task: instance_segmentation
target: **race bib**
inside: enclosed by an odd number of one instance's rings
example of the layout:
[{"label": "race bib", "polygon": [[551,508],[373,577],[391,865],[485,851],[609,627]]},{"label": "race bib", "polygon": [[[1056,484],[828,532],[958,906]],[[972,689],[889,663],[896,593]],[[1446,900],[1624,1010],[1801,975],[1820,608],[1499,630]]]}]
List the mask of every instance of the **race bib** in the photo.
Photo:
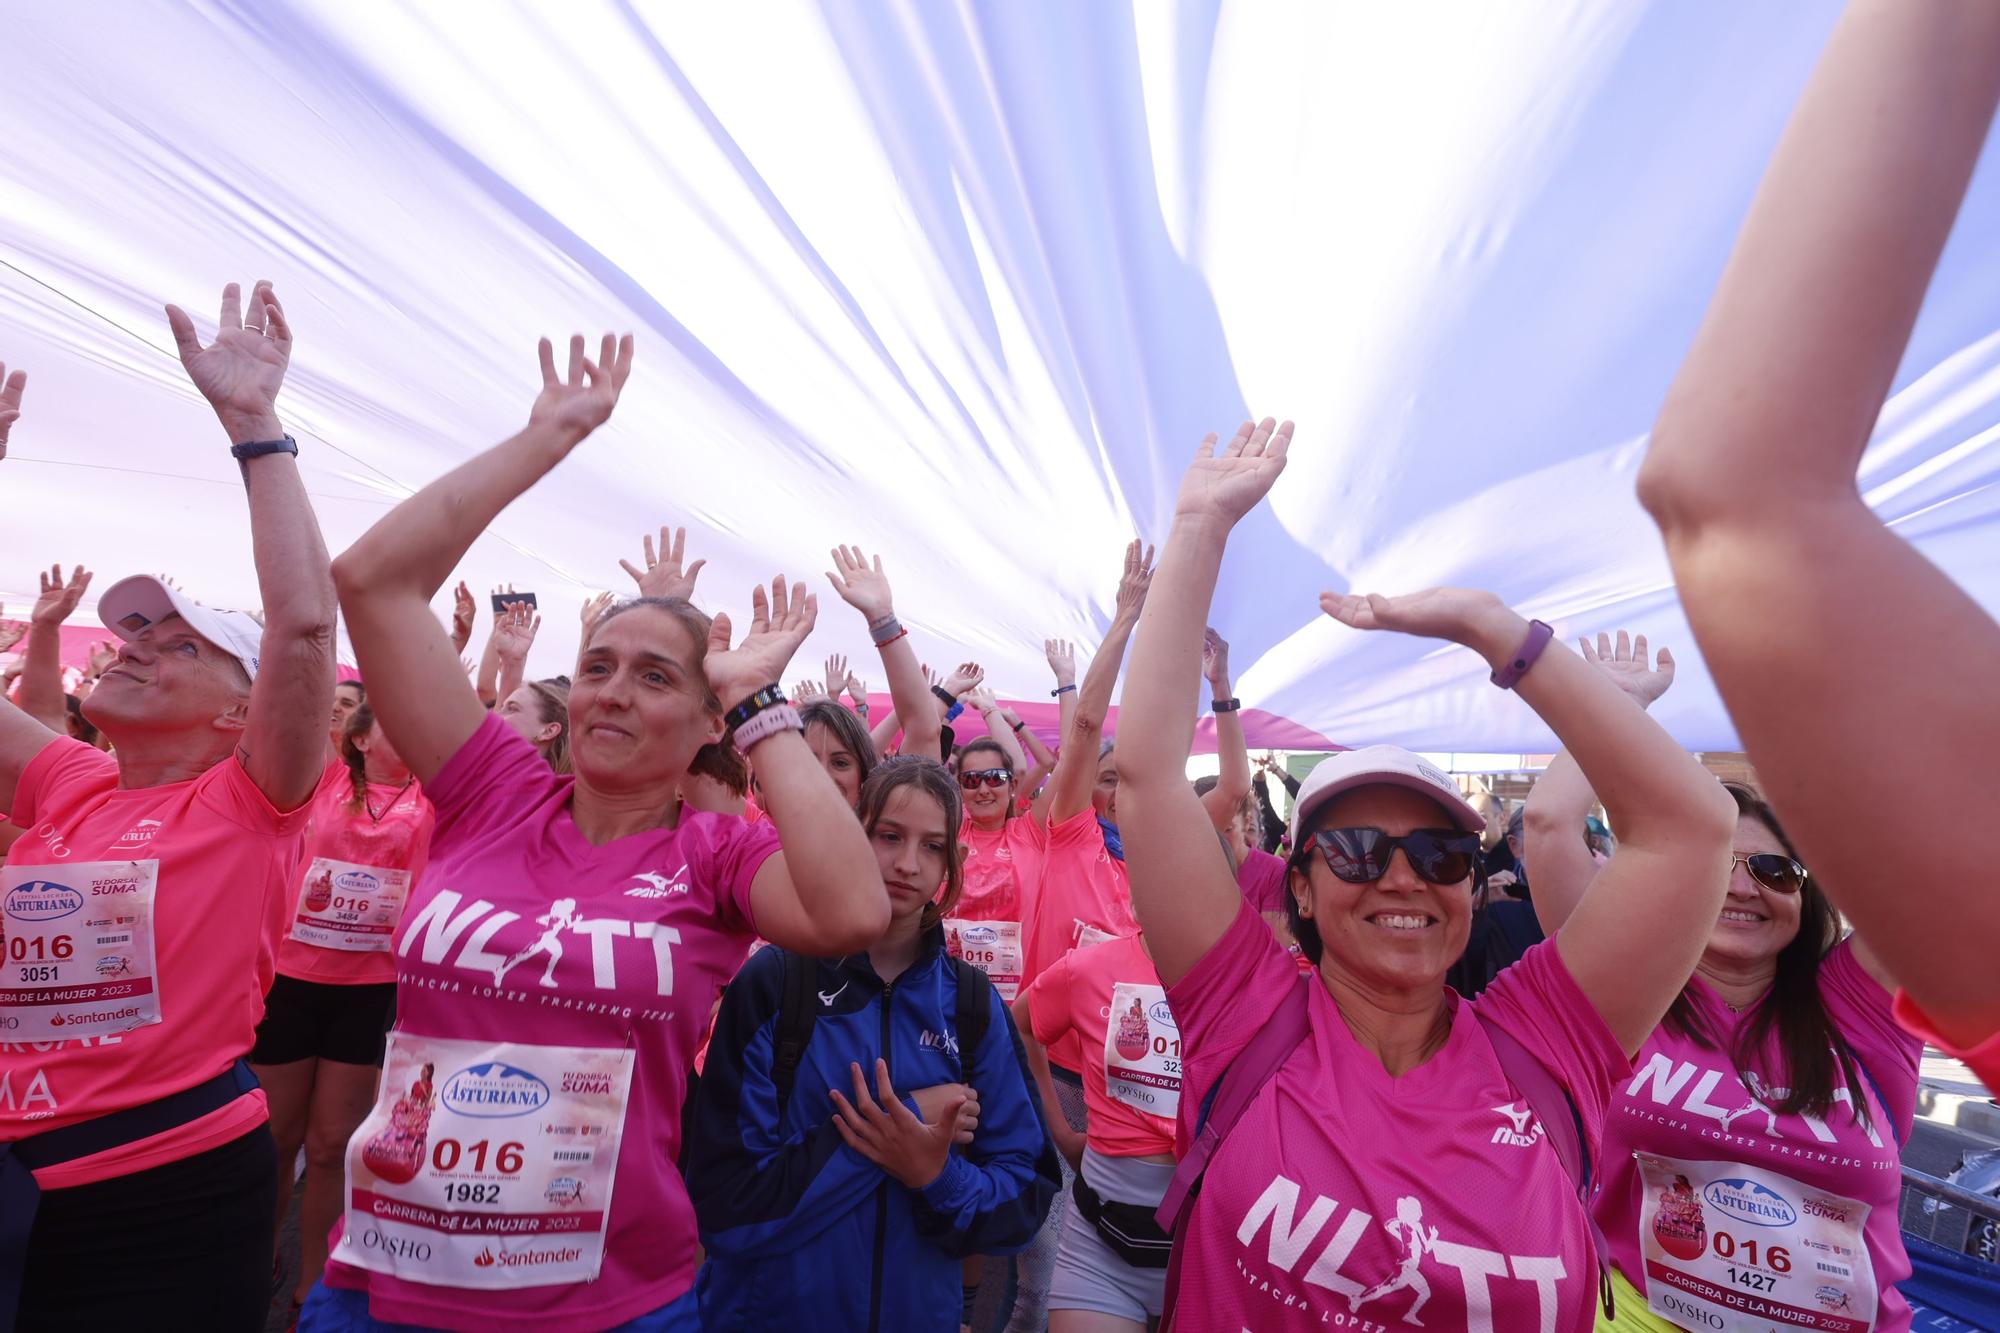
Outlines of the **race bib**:
[{"label": "race bib", "polygon": [[410,871],[387,869],[316,857],[306,869],[290,937],[317,947],[356,952],[388,952],[409,892]]},{"label": "race bib", "polygon": [[1015,921],[973,921],[948,917],[944,922],[948,953],[970,963],[984,972],[1005,1001],[1011,1005],[1017,997],[1024,970],[1022,944],[1022,923]]},{"label": "race bib", "polygon": [[153,927],[157,860],[0,867],[0,939],[4,939],[4,965],[0,965],[0,1034],[5,1040],[39,1042],[118,1034],[161,1021]]},{"label": "race bib", "polygon": [[1181,1039],[1161,986],[1119,982],[1114,987],[1104,1053],[1107,1092],[1110,1097],[1145,1112],[1171,1120],[1177,1116],[1182,1072]]},{"label": "race bib", "polygon": [[1863,1233],[1870,1205],[1807,1187],[1780,1174],[1732,1162],[1697,1162],[1635,1153],[1643,1184],[1640,1236],[1650,1310],[1680,1326],[1736,1333],[1763,1333],[1775,1326],[1864,1333],[1873,1327],[1877,1306],[1877,1288]]},{"label": "race bib", "polygon": [[1080,949],[1111,941],[1119,937],[1077,920],[1076,923],[1076,941],[1072,948]]},{"label": "race bib", "polygon": [[336,1259],[413,1282],[472,1289],[501,1289],[592,1281],[599,1273],[633,1066],[633,1050],[488,1043],[417,1037],[400,1031],[391,1033],[376,1106],[348,1143],[345,1223]]}]

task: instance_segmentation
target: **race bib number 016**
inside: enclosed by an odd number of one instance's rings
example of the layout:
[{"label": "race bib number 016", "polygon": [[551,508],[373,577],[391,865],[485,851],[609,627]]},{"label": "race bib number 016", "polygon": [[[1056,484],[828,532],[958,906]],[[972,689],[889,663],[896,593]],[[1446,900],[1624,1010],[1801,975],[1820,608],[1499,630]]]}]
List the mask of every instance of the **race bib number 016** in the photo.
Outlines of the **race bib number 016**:
[{"label": "race bib number 016", "polygon": [[981,921],[947,918],[944,922],[948,953],[972,964],[986,974],[1003,999],[1010,1004],[1017,998],[1023,972],[1022,927],[1020,922],[991,920]]},{"label": "race bib number 016", "polygon": [[152,917],[159,864],[154,860],[28,866],[0,867],[0,955],[0,1040],[40,1042],[118,1034],[161,1021]]},{"label": "race bib number 016", "polygon": [[592,1281],[599,1275],[633,1065],[631,1049],[574,1048],[422,1038],[399,1032],[391,1034],[377,1105],[350,1141],[347,1157],[348,1202],[336,1259],[414,1282],[475,1289],[501,1289]]},{"label": "race bib number 016", "polygon": [[1119,982],[1114,986],[1105,1047],[1106,1091],[1111,1098],[1172,1121],[1177,1115],[1182,1075],[1181,1039],[1161,986]]},{"label": "race bib number 016", "polygon": [[403,911],[410,883],[410,871],[353,864],[327,858],[315,858],[305,872],[291,934],[294,940],[324,948],[358,952],[389,952],[392,938]]},{"label": "race bib number 016", "polygon": [[1755,1333],[1781,1327],[1864,1333],[1874,1326],[1878,1293],[1863,1233],[1870,1205],[1807,1187],[1778,1173],[1730,1162],[1697,1162],[1636,1153],[1643,1186],[1640,1236],[1650,1310],[1681,1327]]}]

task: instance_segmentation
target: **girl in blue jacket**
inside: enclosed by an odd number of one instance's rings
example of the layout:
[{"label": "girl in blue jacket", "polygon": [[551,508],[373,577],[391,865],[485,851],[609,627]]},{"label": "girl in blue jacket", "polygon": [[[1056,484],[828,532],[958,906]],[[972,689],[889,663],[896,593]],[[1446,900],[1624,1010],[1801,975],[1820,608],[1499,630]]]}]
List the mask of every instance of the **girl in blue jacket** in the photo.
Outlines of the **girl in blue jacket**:
[{"label": "girl in blue jacket", "polygon": [[843,960],[812,960],[767,947],[748,961],[723,995],[695,1108],[686,1175],[708,1257],[698,1282],[704,1330],[956,1330],[960,1325],[962,1257],[1017,1252],[1035,1237],[1061,1179],[1055,1154],[1008,1010],[981,972],[948,956],[940,923],[961,893],[959,789],[947,769],[927,759],[902,757],[877,766],[862,788],[859,809],[891,896],[891,926],[872,948]]}]

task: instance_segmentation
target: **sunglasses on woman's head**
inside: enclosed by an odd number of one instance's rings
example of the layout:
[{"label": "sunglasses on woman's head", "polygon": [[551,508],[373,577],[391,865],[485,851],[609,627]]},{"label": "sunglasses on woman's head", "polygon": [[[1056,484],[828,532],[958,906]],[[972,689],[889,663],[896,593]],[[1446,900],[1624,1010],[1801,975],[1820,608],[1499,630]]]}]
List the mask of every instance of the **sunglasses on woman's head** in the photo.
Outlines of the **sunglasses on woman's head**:
[{"label": "sunglasses on woman's head", "polygon": [[1753,881],[1771,891],[1783,894],[1794,894],[1800,891],[1808,876],[1806,869],[1789,856],[1772,853],[1732,854],[1732,872],[1736,864],[1744,865]]},{"label": "sunglasses on woman's head", "polygon": [[960,771],[959,780],[961,787],[969,791],[976,790],[982,785],[992,789],[1002,787],[1012,780],[1012,773],[1004,768]]},{"label": "sunglasses on woman's head", "polygon": [[1371,827],[1321,829],[1312,838],[1322,852],[1330,870],[1343,882],[1361,884],[1377,881],[1387,872],[1393,853],[1400,847],[1415,873],[1426,882],[1439,885],[1457,884],[1470,876],[1480,853],[1481,835],[1453,829],[1420,829],[1397,837]]}]

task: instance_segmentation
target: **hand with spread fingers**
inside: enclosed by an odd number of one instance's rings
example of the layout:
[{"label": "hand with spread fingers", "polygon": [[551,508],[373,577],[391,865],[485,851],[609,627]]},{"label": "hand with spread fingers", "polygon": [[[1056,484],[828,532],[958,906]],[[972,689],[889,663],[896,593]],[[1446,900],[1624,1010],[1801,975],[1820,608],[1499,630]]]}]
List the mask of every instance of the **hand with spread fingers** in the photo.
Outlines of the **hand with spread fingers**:
[{"label": "hand with spread fingers", "polygon": [[1135,622],[1142,608],[1153,576],[1156,552],[1152,546],[1144,546],[1136,537],[1127,547],[1123,570],[1115,599],[1116,616],[1130,623]]},{"label": "hand with spread fingers", "polygon": [[496,620],[493,633],[495,652],[503,663],[523,663],[534,642],[541,623],[540,617],[526,602],[510,604]]},{"label": "hand with spread fingers", "polygon": [[1181,484],[1176,503],[1176,516],[1212,519],[1231,527],[1265,498],[1284,469],[1294,426],[1289,420],[1281,424],[1268,417],[1257,423],[1244,422],[1227,444],[1218,445],[1218,435],[1206,435]]},{"label": "hand with spread fingers", "polygon": [[838,701],[849,675],[847,660],[844,655],[835,654],[828,657],[825,664],[825,690],[827,697]]},{"label": "hand with spread fingers", "polygon": [[984,681],[983,666],[974,662],[966,662],[960,664],[945,680],[942,687],[946,692],[959,698]]},{"label": "hand with spread fingers", "polygon": [[542,388],[530,410],[530,426],[547,425],[570,439],[569,444],[579,442],[610,418],[633,366],[633,339],[629,333],[620,337],[605,333],[596,361],[585,356],[585,339],[579,334],[570,338],[567,376],[558,376],[552,342],[546,338],[539,340],[538,351],[542,375]]},{"label": "hand with spread fingers", "polygon": [[855,1096],[851,1102],[836,1090],[829,1094],[836,1108],[833,1124],[847,1145],[911,1189],[921,1189],[933,1183],[945,1169],[968,1099],[954,1096],[935,1111],[933,1119],[920,1119],[896,1096],[885,1060],[875,1061],[876,1094],[872,1097],[859,1064],[851,1064]]},{"label": "hand with spread fingers", "polygon": [[825,574],[842,599],[864,615],[871,629],[895,617],[893,595],[879,555],[870,560],[859,547],[841,545],[830,552],[834,568]]},{"label": "hand with spread fingers", "polygon": [[1076,654],[1074,645],[1070,641],[1058,639],[1047,639],[1044,646],[1046,659],[1059,687],[1076,685]]},{"label": "hand with spread fingers", "polygon": [[727,613],[717,613],[713,619],[703,667],[711,689],[725,709],[731,709],[765,687],[780,681],[787,665],[816,623],[817,602],[801,582],[788,585],[782,574],[773,579],[768,593],[761,585],[753,590],[751,624],[741,643],[731,646],[732,625]]},{"label": "hand with spread fingers", "polygon": [[91,572],[81,566],[74,567],[68,580],[64,581],[59,564],[39,576],[40,594],[31,614],[31,623],[50,628],[59,627],[73,614],[92,578]]},{"label": "hand with spread fingers", "polygon": [[211,406],[235,443],[278,440],[284,433],[277,414],[276,401],[286,375],[293,344],[292,331],[270,281],[261,280],[254,285],[246,309],[239,284],[229,282],[223,290],[218,327],[214,341],[203,347],[191,317],[177,305],[167,305],[166,313],[180,359],[192,382]]},{"label": "hand with spread fingers", "polygon": [[589,638],[590,633],[599,619],[614,603],[614,595],[607,591],[588,599],[583,603],[580,615],[580,621],[585,641]]},{"label": "hand with spread fingers", "polygon": [[700,572],[705,565],[705,559],[698,559],[684,567],[686,528],[669,529],[663,525],[660,530],[657,551],[652,534],[644,535],[643,542],[644,568],[640,569],[622,558],[619,565],[636,581],[641,597],[674,598],[691,602]]},{"label": "hand with spread fingers", "polygon": [[1675,662],[1669,650],[1661,647],[1655,663],[1650,660],[1646,635],[1630,636],[1625,630],[1619,630],[1614,644],[1611,634],[1600,632],[1594,643],[1586,636],[1579,640],[1583,658],[1594,665],[1644,708],[1662,696],[1672,685],[1675,674]]},{"label": "hand with spread fingers", "polygon": [[466,651],[473,629],[476,607],[473,596],[466,581],[460,580],[454,592],[454,602],[450,633],[454,651],[461,655]]}]

